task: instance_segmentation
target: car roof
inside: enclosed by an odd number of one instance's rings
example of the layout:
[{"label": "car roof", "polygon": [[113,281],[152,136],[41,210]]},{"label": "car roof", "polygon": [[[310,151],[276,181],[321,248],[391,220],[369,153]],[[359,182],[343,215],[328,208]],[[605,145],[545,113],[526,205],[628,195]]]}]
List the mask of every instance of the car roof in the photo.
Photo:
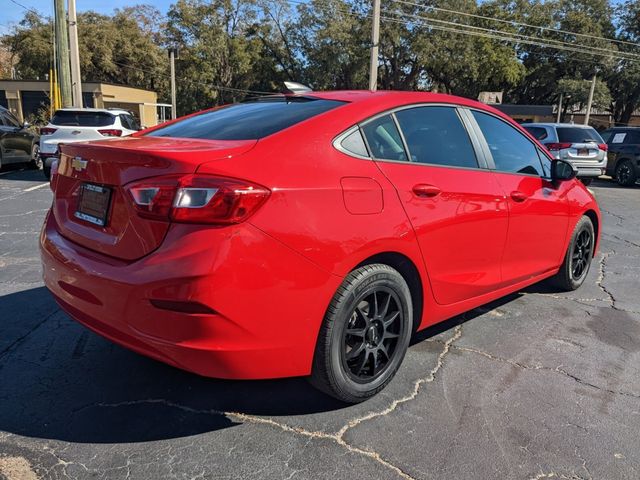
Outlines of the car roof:
[{"label": "car roof", "polygon": [[552,127],[573,128],[578,128],[582,129],[593,128],[592,126],[579,124],[567,123],[542,122],[532,122],[530,123],[526,123],[520,124],[525,128],[530,126],[539,127]]},{"label": "car roof", "polygon": [[66,108],[61,108],[55,111],[83,112],[109,113],[113,115],[118,114],[130,114],[130,112],[126,110],[122,109],[118,109],[90,108],[82,108],[64,107]]}]

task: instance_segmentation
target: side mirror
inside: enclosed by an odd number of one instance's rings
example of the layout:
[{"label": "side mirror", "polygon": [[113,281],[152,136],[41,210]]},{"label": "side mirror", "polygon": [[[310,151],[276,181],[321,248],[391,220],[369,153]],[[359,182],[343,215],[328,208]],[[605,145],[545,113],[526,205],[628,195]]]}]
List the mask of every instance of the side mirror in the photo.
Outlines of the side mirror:
[{"label": "side mirror", "polygon": [[570,180],[576,177],[577,173],[572,164],[566,161],[556,159],[551,162],[551,178],[554,180],[563,181]]},{"label": "side mirror", "polygon": [[30,123],[25,121],[22,125],[23,130],[24,129],[28,129],[31,125]]}]

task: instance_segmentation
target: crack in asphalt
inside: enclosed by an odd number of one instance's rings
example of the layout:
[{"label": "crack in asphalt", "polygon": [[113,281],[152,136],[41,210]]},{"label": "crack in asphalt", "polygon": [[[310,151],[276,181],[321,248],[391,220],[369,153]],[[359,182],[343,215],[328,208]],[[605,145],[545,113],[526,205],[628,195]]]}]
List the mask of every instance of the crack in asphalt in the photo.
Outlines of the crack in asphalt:
[{"label": "crack in asphalt", "polygon": [[4,357],[7,354],[14,348],[19,345],[47,321],[53,316],[61,310],[56,307],[54,311],[47,315],[39,322],[23,335],[15,340],[1,351],[0,352],[0,358]]},{"label": "crack in asphalt", "polygon": [[608,393],[618,395],[639,399],[640,399],[640,394],[629,392],[608,389],[589,382],[575,375],[568,372],[560,366],[554,368],[538,364],[539,365],[529,365],[502,357],[490,353],[476,348],[454,345],[451,348],[458,350],[483,356],[491,360],[496,361],[527,370],[531,370],[546,371],[563,375],[582,385]]},{"label": "crack in asphalt", "polygon": [[403,397],[395,400],[383,410],[371,412],[348,421],[336,434],[318,430],[315,431],[293,426],[265,417],[230,411],[221,411],[213,409],[199,409],[161,398],[156,398],[126,401],[114,403],[93,403],[73,410],[72,415],[87,408],[97,407],[102,408],[114,408],[145,404],[157,404],[178,409],[187,413],[223,416],[231,420],[274,427],[288,433],[292,433],[313,439],[329,440],[344,448],[349,452],[365,456],[393,471],[400,477],[409,480],[416,480],[415,478],[374,451],[356,446],[348,442],[344,437],[348,431],[366,421],[385,416],[396,410],[399,406],[416,398],[423,384],[433,382],[444,365],[444,359],[453,347],[453,343],[461,337],[462,333],[461,326],[456,326],[451,338],[441,344],[445,346],[438,356],[436,363],[427,376],[416,380],[411,391]]},{"label": "crack in asphalt", "polygon": [[631,246],[638,248],[640,248],[640,244],[634,242],[614,234],[608,233],[604,232],[606,233],[603,233],[603,236],[607,236]]}]

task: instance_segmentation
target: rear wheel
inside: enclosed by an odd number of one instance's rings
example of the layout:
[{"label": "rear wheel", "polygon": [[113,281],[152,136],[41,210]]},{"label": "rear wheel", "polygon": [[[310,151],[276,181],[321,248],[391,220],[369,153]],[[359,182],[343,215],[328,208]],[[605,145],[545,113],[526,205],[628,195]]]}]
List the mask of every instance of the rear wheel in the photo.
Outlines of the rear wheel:
[{"label": "rear wheel", "polygon": [[619,185],[624,186],[630,186],[634,185],[637,179],[636,173],[631,161],[627,160],[623,160],[616,165],[615,174],[616,180]]},{"label": "rear wheel", "polygon": [[32,147],[31,159],[29,165],[31,168],[39,170],[43,168],[43,162],[39,154],[39,145],[35,143]]},{"label": "rear wheel", "polygon": [[565,291],[573,291],[580,287],[584,282],[588,273],[593,256],[595,244],[595,237],[593,223],[587,216],[583,216],[577,224],[572,235],[563,263],[559,271],[553,279],[554,283],[560,288]]},{"label": "rear wheel", "polygon": [[385,264],[373,264],[358,268],[348,275],[334,296],[326,314],[319,336],[315,352],[311,383],[319,389],[343,402],[356,403],[365,400],[383,389],[392,379],[404,358],[412,332],[412,303],[409,287],[399,272]]}]

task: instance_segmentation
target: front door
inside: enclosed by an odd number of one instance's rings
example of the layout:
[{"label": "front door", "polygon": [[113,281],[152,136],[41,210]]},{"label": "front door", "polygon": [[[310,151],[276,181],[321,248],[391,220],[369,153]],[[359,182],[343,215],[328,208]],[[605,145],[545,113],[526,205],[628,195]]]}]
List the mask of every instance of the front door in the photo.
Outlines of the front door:
[{"label": "front door", "polygon": [[502,276],[505,284],[512,284],[558,267],[563,259],[569,219],[569,205],[566,195],[566,189],[571,187],[571,182],[552,182],[549,177],[550,159],[541,151],[523,133],[496,116],[475,110],[471,110],[472,116],[480,130],[488,148],[488,161],[493,163],[494,173],[507,199],[509,211],[509,231],[502,261]]},{"label": "front door", "polygon": [[505,199],[493,174],[479,163],[472,141],[459,116],[457,109],[452,106],[420,106],[398,110],[393,114],[385,115],[362,125],[369,150],[381,170],[394,186],[416,233],[428,273],[435,300],[444,305],[456,303],[494,290],[501,283],[500,262],[507,234],[508,214]]}]

